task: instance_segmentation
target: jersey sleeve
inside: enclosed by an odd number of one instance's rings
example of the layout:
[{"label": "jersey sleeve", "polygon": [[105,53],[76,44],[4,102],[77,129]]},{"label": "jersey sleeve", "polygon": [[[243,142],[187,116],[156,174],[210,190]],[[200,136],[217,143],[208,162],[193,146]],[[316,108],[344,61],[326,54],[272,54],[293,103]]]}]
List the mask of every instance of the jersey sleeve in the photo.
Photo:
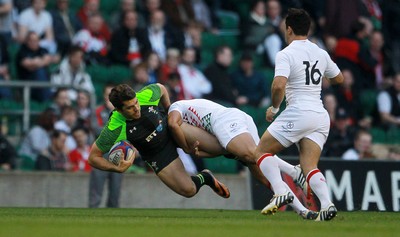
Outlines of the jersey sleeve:
[{"label": "jersey sleeve", "polygon": [[274,77],[279,76],[283,76],[287,78],[289,78],[290,72],[290,64],[288,56],[282,51],[281,51],[277,53],[275,63],[275,73]]},{"label": "jersey sleeve", "polygon": [[126,122],[122,115],[117,112],[114,111],[109,120],[107,124],[103,129],[98,137],[95,142],[96,144],[103,153],[103,154],[108,152],[115,143],[122,140],[126,140]]},{"label": "jersey sleeve", "polygon": [[328,78],[333,78],[337,76],[340,72],[340,70],[336,64],[330,57],[328,53],[325,52],[325,56],[327,59],[327,67],[324,76]]},{"label": "jersey sleeve", "polygon": [[182,115],[182,111],[179,105],[179,101],[172,103],[168,111],[168,114],[173,111],[177,111],[178,112]]},{"label": "jersey sleeve", "polygon": [[154,106],[158,106],[161,96],[161,88],[156,84],[151,84],[147,86],[146,86],[136,93],[140,105],[145,105],[149,106],[153,105]]}]

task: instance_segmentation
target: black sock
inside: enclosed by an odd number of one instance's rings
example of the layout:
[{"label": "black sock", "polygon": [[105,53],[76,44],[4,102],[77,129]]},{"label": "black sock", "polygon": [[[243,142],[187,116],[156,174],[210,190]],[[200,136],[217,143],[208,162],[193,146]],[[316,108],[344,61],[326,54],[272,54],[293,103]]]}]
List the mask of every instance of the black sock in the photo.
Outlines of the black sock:
[{"label": "black sock", "polygon": [[212,177],[209,173],[205,172],[201,172],[195,176],[191,176],[193,182],[195,183],[196,187],[196,194],[199,190],[203,185],[214,186],[213,178]]}]

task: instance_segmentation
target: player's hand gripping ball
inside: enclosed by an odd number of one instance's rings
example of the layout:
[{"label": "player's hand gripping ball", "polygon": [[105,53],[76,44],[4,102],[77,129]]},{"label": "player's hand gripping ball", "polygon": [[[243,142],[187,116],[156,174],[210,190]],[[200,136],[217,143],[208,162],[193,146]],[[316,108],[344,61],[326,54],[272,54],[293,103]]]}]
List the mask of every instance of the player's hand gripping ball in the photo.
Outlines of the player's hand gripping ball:
[{"label": "player's hand gripping ball", "polygon": [[122,140],[114,144],[112,148],[110,149],[108,157],[108,161],[112,163],[117,166],[119,166],[121,159],[128,160],[128,159],[132,159],[134,158],[133,154],[135,151],[134,147],[133,146],[130,142],[126,140]]}]

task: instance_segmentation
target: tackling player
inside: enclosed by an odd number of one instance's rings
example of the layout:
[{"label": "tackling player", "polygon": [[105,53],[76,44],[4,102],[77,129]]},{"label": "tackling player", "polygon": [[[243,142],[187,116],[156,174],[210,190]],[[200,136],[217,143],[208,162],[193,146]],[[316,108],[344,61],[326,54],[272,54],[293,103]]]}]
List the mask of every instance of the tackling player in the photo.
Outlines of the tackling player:
[{"label": "tackling player", "polygon": [[[175,102],[170,106],[168,114],[168,124],[175,140],[187,153],[193,153],[193,146],[198,157],[215,157],[228,152],[233,155],[246,164],[254,176],[262,183],[266,186],[270,187],[269,183],[256,164],[253,154],[260,140],[256,126],[252,118],[244,112],[236,108],[228,108],[206,99],[195,99],[191,100],[182,100]],[[279,168],[293,178],[297,182],[305,181],[300,168],[292,165],[276,157],[279,163]],[[319,213],[306,209],[295,196],[294,198],[292,208],[305,219],[315,219]],[[202,129],[205,133],[193,128],[193,126]],[[285,182],[285,188],[289,188]]]}]

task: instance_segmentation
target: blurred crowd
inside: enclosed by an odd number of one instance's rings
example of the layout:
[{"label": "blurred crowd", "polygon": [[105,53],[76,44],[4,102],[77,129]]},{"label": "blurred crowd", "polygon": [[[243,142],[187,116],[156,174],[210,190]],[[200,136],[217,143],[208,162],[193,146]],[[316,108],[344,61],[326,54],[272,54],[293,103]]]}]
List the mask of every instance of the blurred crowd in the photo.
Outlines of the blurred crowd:
[{"label": "blurred crowd", "polygon": [[[55,88],[34,88],[30,100],[51,104],[38,117],[16,147],[7,140],[7,126],[2,126],[0,145],[0,166],[5,170],[19,166],[17,157],[32,162],[31,167],[39,170],[92,171],[87,162],[90,145],[99,134],[113,108],[108,99],[109,92],[116,83],[112,78],[104,85],[102,102],[95,108],[90,106],[91,95],[95,93],[97,81],[87,72],[87,67],[121,65],[132,70],[133,77],[126,81],[136,90],[152,83],[162,83],[168,88],[172,101],[196,98],[206,98],[228,106],[241,107],[248,106],[264,110],[270,103],[270,83],[273,78],[266,78],[265,69],[273,72],[275,54],[286,46],[283,31],[285,13],[289,7],[305,8],[313,18],[312,30],[309,34],[309,39],[328,51],[343,73],[345,80],[343,84],[333,87],[325,79],[321,99],[329,113],[331,120],[331,131],[323,153],[324,157],[340,157],[347,160],[373,159],[385,159],[400,160],[400,150],[395,146],[380,146],[375,148],[371,129],[378,127],[385,131],[399,128],[400,121],[400,0],[281,0],[252,1],[232,0],[122,0],[112,3],[120,6],[112,13],[100,9],[105,0],[84,0],[79,8],[74,10],[70,7],[72,0],[0,0],[0,80],[44,81],[59,86]],[[213,51],[212,60],[204,60],[202,52],[209,49],[203,47],[203,34],[210,34],[215,36],[234,35],[238,41],[240,53],[238,63],[234,64],[235,49],[225,44],[218,45]],[[0,86],[0,100],[14,100],[20,97],[10,88]],[[238,21],[237,29],[226,30],[222,18]],[[137,172],[148,172],[139,158],[133,169]],[[373,95],[370,99],[371,107],[367,108],[361,98],[367,92]],[[11,56],[8,48],[11,44],[17,48],[16,54]],[[12,64],[16,69],[16,78],[12,77],[10,71]],[[262,58],[261,66],[255,63],[255,58]],[[292,148],[287,155],[295,155],[296,151]]]}]

